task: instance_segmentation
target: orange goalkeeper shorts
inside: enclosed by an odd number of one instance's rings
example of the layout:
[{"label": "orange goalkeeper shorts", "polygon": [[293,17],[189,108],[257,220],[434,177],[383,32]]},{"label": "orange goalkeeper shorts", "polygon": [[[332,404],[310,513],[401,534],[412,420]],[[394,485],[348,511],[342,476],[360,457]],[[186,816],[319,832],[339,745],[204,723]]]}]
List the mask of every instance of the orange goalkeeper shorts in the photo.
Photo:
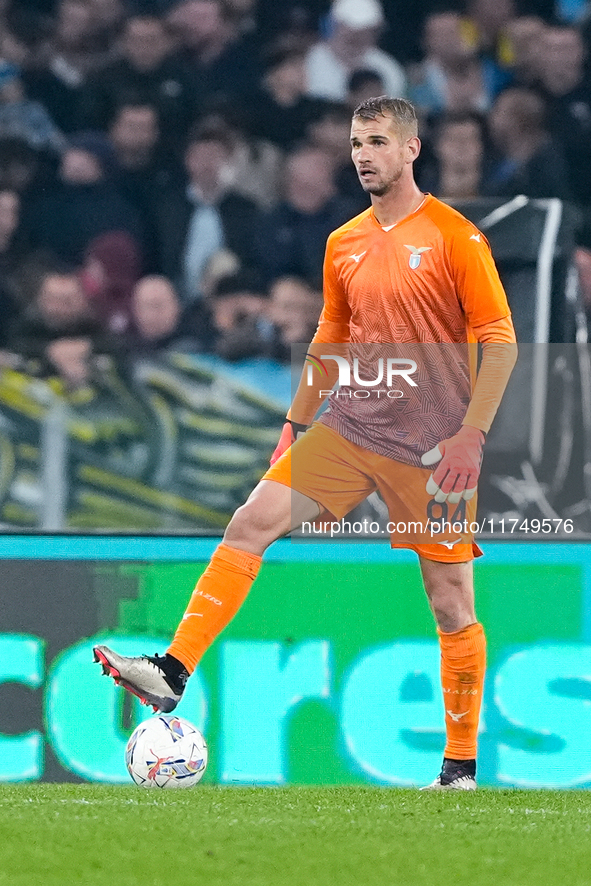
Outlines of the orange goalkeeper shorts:
[{"label": "orange goalkeeper shorts", "polygon": [[[388,509],[389,521],[387,529],[392,547],[410,548],[426,559],[452,563],[469,561],[482,554],[470,531],[470,525],[476,520],[476,496],[468,502],[462,501],[457,504],[438,503],[426,492],[426,484],[432,469],[414,467],[372,452],[349,441],[323,424],[317,422],[296,441],[266,473],[262,479],[281,483],[316,501],[324,512],[315,523],[325,520],[340,521],[374,491],[380,493]],[[368,537],[380,538],[383,531],[380,527],[379,533]]]}]

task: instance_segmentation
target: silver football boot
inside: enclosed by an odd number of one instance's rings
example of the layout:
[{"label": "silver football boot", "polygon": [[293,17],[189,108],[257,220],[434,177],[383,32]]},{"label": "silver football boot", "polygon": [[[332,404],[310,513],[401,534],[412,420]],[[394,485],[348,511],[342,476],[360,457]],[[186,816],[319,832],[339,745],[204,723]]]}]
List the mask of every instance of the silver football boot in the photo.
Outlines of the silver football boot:
[{"label": "silver football boot", "polygon": [[128,657],[120,655],[103,645],[94,647],[94,660],[101,664],[104,674],[112,677],[116,683],[138,697],[144,705],[152,705],[156,712],[169,713],[174,710],[182,696],[187,675],[182,674],[176,679],[165,670],[166,656],[152,656]]}]

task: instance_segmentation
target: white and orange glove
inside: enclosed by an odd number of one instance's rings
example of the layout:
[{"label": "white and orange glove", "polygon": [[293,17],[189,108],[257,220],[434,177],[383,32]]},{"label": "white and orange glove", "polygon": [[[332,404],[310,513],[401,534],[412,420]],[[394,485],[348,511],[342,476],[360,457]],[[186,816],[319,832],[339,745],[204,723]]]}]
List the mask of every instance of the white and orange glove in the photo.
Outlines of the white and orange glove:
[{"label": "white and orange glove", "polygon": [[270,459],[270,465],[272,466],[296,440],[300,434],[305,432],[309,426],[288,420],[284,424],[279,441]]},{"label": "white and orange glove", "polygon": [[485,437],[484,431],[464,424],[454,436],[442,441],[435,447],[423,455],[421,459],[423,465],[430,466],[440,462],[427,481],[426,490],[437,502],[458,503],[462,498],[468,501],[475,495],[481,467]]}]

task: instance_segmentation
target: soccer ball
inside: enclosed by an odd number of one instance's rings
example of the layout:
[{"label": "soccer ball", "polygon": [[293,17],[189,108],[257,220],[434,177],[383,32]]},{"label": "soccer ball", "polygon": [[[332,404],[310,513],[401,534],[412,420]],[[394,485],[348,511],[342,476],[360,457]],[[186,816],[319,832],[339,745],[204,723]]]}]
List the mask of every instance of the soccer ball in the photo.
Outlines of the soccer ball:
[{"label": "soccer ball", "polygon": [[208,758],[208,750],[204,737],[197,728],[187,721],[177,716],[164,714],[152,718],[139,724],[130,737],[126,749],[126,766],[133,781],[140,787],[181,788],[193,786],[200,781],[206,769]]}]

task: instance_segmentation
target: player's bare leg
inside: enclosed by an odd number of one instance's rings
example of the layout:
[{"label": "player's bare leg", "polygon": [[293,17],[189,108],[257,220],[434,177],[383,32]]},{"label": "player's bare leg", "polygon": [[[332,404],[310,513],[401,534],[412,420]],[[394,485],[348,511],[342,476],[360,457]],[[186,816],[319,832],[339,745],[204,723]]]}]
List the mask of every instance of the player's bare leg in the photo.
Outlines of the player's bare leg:
[{"label": "player's bare leg", "polygon": [[314,520],[321,511],[316,502],[280,483],[264,479],[257,486],[245,504],[237,509],[226,530],[223,541],[215,551],[207,568],[199,580],[172,643],[164,656],[124,657],[104,646],[94,647],[95,660],[101,663],[104,671],[124,687],[158,710],[169,712],[175,708],[181,697],[187,680],[206,650],[234,616],[244,601],[259,569],[262,555],[270,544],[306,520]]},{"label": "player's bare leg", "polygon": [[223,540],[224,543],[237,549],[261,556],[269,545],[305,521],[314,520],[320,513],[320,508],[317,502],[298,492],[280,483],[269,480],[262,480],[255,488],[245,503],[237,509],[226,529]]},{"label": "player's bare leg", "polygon": [[420,557],[420,563],[424,586],[438,627],[442,632],[449,633],[457,632],[476,622],[472,561],[461,563],[444,563]]},{"label": "player's bare leg", "polygon": [[420,558],[424,586],[437,624],[441,650],[441,678],[445,711],[446,741],[442,771],[429,788],[454,788],[470,790],[475,789],[476,752],[478,725],[484,681],[486,646],[482,626],[476,621],[472,562],[458,563],[444,563]]}]

